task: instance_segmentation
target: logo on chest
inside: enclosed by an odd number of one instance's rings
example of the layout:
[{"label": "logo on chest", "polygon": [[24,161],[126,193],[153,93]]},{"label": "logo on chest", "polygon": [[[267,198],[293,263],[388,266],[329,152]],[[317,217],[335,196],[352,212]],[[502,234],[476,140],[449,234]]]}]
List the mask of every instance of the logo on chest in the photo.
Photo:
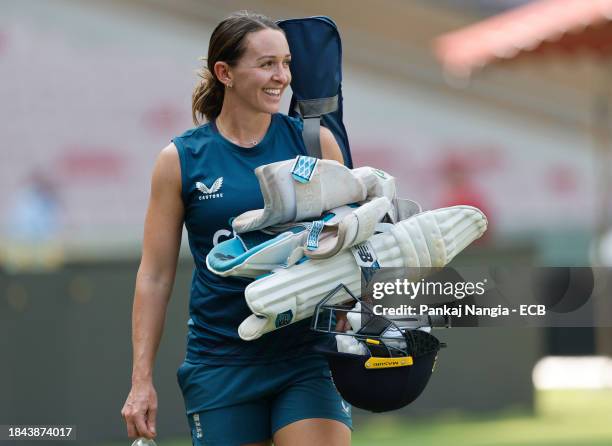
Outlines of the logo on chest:
[{"label": "logo on chest", "polygon": [[196,188],[203,194],[198,197],[199,200],[203,200],[214,199],[223,197],[223,192],[220,192],[221,188],[223,184],[223,176],[214,181],[210,188],[203,183],[199,181],[195,183]]}]

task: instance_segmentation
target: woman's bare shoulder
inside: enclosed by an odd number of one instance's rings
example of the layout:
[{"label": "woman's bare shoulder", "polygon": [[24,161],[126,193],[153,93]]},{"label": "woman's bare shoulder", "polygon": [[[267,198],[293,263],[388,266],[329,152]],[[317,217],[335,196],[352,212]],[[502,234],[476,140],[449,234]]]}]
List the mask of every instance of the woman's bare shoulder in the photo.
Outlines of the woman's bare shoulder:
[{"label": "woman's bare shoulder", "polygon": [[155,165],[153,176],[153,180],[166,185],[178,186],[180,189],[181,183],[181,175],[179,155],[177,148],[174,143],[170,143],[159,152]]}]

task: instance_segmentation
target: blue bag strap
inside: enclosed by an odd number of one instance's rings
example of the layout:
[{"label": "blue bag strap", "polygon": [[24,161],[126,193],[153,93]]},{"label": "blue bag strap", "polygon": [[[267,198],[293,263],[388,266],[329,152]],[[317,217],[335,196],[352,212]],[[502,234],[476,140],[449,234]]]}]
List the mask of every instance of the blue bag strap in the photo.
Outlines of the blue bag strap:
[{"label": "blue bag strap", "polygon": [[343,154],[345,165],[352,169],[352,160],[348,137],[343,121],[342,94],[341,90],[342,70],[341,62],[342,56],[341,40],[335,23],[328,17],[318,16],[314,17],[284,20],[277,22],[286,35],[292,55],[292,79],[291,86],[293,94],[289,111],[290,116],[303,118],[304,124],[303,138],[310,156],[321,157],[320,139],[320,125],[324,126],[332,132]]}]

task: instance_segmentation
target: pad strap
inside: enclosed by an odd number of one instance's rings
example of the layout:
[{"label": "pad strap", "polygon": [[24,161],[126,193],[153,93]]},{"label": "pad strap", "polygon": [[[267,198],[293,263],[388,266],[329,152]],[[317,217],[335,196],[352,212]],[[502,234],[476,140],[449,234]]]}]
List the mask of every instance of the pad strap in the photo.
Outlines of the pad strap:
[{"label": "pad strap", "polygon": [[300,183],[305,184],[309,182],[314,174],[318,163],[318,159],[313,157],[300,155],[296,157],[296,159],[292,167],[291,172],[293,179]]},{"label": "pad strap", "polygon": [[322,231],[324,227],[324,221],[319,220],[313,222],[308,234],[306,248],[309,250],[314,250],[318,248],[319,244],[319,239]]}]

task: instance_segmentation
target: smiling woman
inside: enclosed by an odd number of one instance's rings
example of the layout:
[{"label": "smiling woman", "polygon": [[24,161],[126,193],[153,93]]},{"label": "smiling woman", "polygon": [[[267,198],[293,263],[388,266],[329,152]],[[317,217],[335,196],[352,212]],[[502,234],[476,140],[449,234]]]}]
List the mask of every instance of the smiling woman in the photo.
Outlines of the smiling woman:
[{"label": "smiling woman", "polygon": [[[291,82],[290,65],[291,57],[288,44],[283,32],[274,22],[262,16],[252,15],[242,15],[251,18],[252,22],[245,21],[238,24],[229,36],[224,35],[228,24],[220,23],[211,38],[207,63],[200,73],[202,81],[194,92],[192,114],[197,125],[199,116],[215,122],[218,130],[227,138],[241,146],[247,147],[255,145],[262,140],[269,125],[271,114],[279,111],[281,95]],[[251,119],[239,122],[238,117],[245,112]],[[224,36],[222,42],[217,40]]]},{"label": "smiling woman", "polygon": [[[238,336],[237,326],[251,313],[244,299],[244,289],[249,282],[243,279],[218,277],[207,270],[205,260],[212,247],[233,231],[229,220],[245,211],[263,208],[263,199],[254,169],[263,165],[308,154],[302,138],[302,121],[279,113],[281,97],[291,80],[289,47],[283,31],[270,18],[242,11],[229,17],[217,26],[211,37],[206,65],[200,73],[201,80],[194,90],[192,108],[195,128],[186,131],[161,152],[155,165],[145,226],[142,258],[136,282],[132,320],[133,360],[132,387],[122,411],[130,437],[154,437],[157,399],[152,381],[153,367],[175,274],[183,223],[187,230],[195,267],[191,288],[189,330],[186,360],[178,370],[178,379],[184,398],[194,445],[257,445],[296,446],[318,444],[345,446],[350,444],[351,430],[350,408],[341,398],[334,387],[326,360],[315,352],[315,348],[328,342],[326,337],[311,331],[307,320],[253,341],[244,341]],[[330,131],[322,127],[320,137],[323,157],[343,162],[339,146]]]}]

